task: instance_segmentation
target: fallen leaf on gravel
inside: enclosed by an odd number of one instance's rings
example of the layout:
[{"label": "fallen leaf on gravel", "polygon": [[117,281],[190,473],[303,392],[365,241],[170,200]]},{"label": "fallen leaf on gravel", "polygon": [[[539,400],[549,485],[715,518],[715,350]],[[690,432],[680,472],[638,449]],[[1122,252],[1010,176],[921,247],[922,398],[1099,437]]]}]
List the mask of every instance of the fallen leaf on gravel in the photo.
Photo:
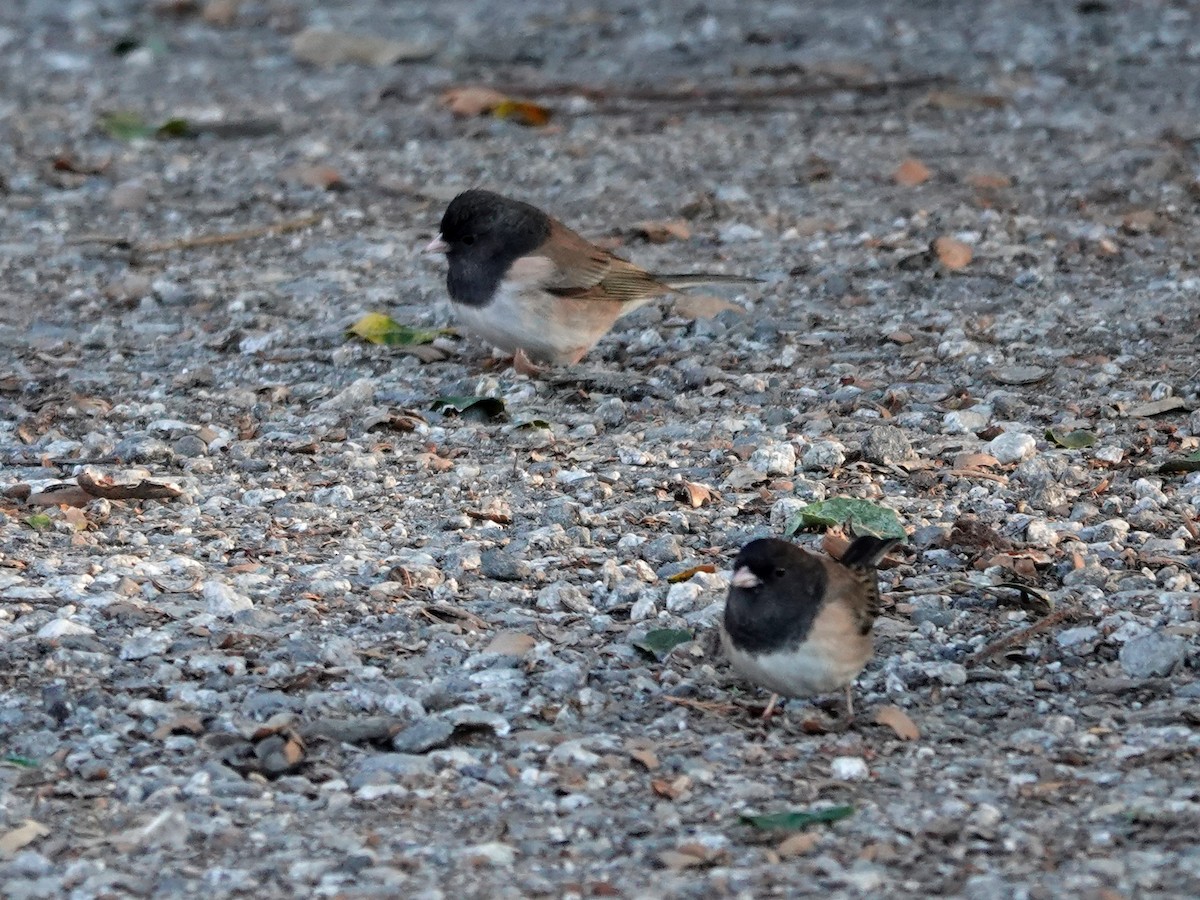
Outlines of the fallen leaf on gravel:
[{"label": "fallen leaf on gravel", "polygon": [[1158,471],[1164,474],[1170,474],[1187,473],[1200,471],[1200,450],[1187,455],[1167,460],[1161,464]]},{"label": "fallen leaf on gravel", "polygon": [[999,461],[993,456],[989,454],[975,452],[977,453],[960,453],[954,458],[953,467],[957,469],[967,470],[989,468],[999,465]]},{"label": "fallen leaf on gravel", "polygon": [[76,478],[80,487],[89,494],[111,500],[136,499],[140,500],[151,499],[165,500],[176,499],[184,492],[176,486],[147,479],[142,479],[135,483],[118,484],[106,475],[98,479],[86,472]]},{"label": "fallen leaf on gravel", "polygon": [[548,124],[552,116],[550,109],[534,102],[521,100],[505,99],[491,110],[491,114],[496,118],[510,120],[529,127],[542,127]]},{"label": "fallen leaf on gravel", "polygon": [[919,729],[907,713],[897,706],[883,706],[876,711],[874,719],[876,723],[890,728],[902,741],[913,741],[919,739],[920,735]]},{"label": "fallen leaf on gravel", "polygon": [[430,343],[444,332],[436,329],[420,329],[400,324],[389,316],[379,313],[368,313],[357,321],[346,330],[347,337],[357,337],[374,344],[396,347],[403,347]]},{"label": "fallen leaf on gravel", "polygon": [[51,527],[53,522],[50,516],[44,513],[37,513],[26,517],[25,522],[29,527],[36,531],[42,531]]},{"label": "fallen leaf on gravel", "polygon": [[1125,414],[1129,417],[1137,417],[1142,418],[1155,416],[1181,409],[1186,409],[1187,405],[1182,398],[1173,396],[1142,404],[1127,410]]},{"label": "fallen leaf on gravel", "polygon": [[708,319],[716,316],[723,312],[730,311],[742,314],[746,311],[737,304],[712,295],[690,294],[684,294],[676,297],[673,303],[673,308],[675,313],[687,319]]},{"label": "fallen leaf on gravel", "polygon": [[698,573],[716,573],[716,567],[711,564],[702,564],[687,569],[683,571],[670,576],[666,580],[671,584],[683,582],[688,580]]},{"label": "fallen leaf on gravel", "polygon": [[985,561],[980,560],[976,563],[976,567],[981,569],[985,568],[998,567],[1006,569],[1022,577],[1031,579],[1037,577],[1037,568],[1050,565],[1052,559],[1045,553],[1038,550],[1022,550],[999,553]]},{"label": "fallen leaf on gravel", "polygon": [[692,784],[691,778],[686,775],[681,775],[670,781],[663,779],[655,779],[651,781],[651,788],[656,795],[669,799],[675,800],[680,798],[689,791]]},{"label": "fallen leaf on gravel", "polygon": [[430,58],[438,50],[435,44],[393,40],[372,35],[362,35],[339,32],[329,29],[310,27],[295,35],[292,40],[291,49],[294,56],[302,62],[327,68],[346,63],[355,63],[380,67],[387,67],[400,62],[419,61]]},{"label": "fallen leaf on gravel", "polygon": [[482,115],[489,112],[507,99],[505,95],[490,88],[478,86],[469,86],[449,89],[439,97],[439,101],[454,114],[463,117],[472,117]]},{"label": "fallen leaf on gravel", "polygon": [[419,464],[436,472],[445,472],[454,468],[453,461],[430,452],[424,452],[416,455],[415,459]]},{"label": "fallen leaf on gravel", "polygon": [[694,636],[688,629],[652,629],[643,638],[632,641],[633,646],[656,660],[662,658],[671,651],[674,647],[692,640]]},{"label": "fallen leaf on gravel", "polygon": [[965,182],[978,189],[1004,189],[1010,187],[1013,183],[1011,177],[999,172],[975,172],[966,176]]},{"label": "fallen leaf on gravel", "polygon": [[77,485],[65,484],[47,486],[44,490],[26,497],[26,504],[36,506],[60,506],[83,507],[96,498]]},{"label": "fallen leaf on gravel", "polygon": [[715,492],[712,488],[697,482],[684,481],[676,492],[674,497],[680,502],[686,502],[693,510],[713,501]]},{"label": "fallen leaf on gravel", "polygon": [[1080,449],[1093,446],[1097,440],[1095,434],[1085,430],[1076,430],[1066,433],[1057,432],[1052,429],[1046,429],[1045,438],[1058,446],[1070,449]]},{"label": "fallen leaf on gravel", "polygon": [[348,186],[337,169],[327,165],[303,165],[286,168],[281,174],[283,180],[293,181],[308,187],[323,190],[337,190],[344,189]]},{"label": "fallen leaf on gravel", "polygon": [[741,820],[759,830],[801,830],[815,824],[832,823],[851,816],[855,809],[851,806],[836,806],[811,812],[788,812],[755,816],[751,815],[741,815]]},{"label": "fallen leaf on gravel", "polygon": [[431,409],[435,411],[441,411],[445,414],[454,413],[478,421],[484,421],[505,415],[505,402],[500,398],[488,396],[448,396],[435,399],[431,405]]},{"label": "fallen leaf on gravel", "polygon": [[794,514],[785,527],[785,536],[790,536],[802,528],[848,526],[855,535],[871,535],[876,537],[905,539],[907,534],[896,513],[891,509],[858,498],[833,498],[807,505]]},{"label": "fallen leaf on gravel", "polygon": [[679,850],[672,850],[662,851],[659,855],[659,861],[666,867],[675,871],[714,864],[707,856],[709,852],[706,848],[704,853],[696,854]]},{"label": "fallen leaf on gravel", "polygon": [[783,859],[804,855],[812,851],[820,840],[820,835],[815,832],[796,832],[785,839],[777,846],[775,852]]},{"label": "fallen leaf on gravel", "polygon": [[537,640],[530,635],[519,632],[506,631],[497,633],[484,649],[483,652],[492,654],[516,656],[520,657],[525,655],[536,646]]},{"label": "fallen leaf on gravel", "polygon": [[932,174],[928,167],[918,159],[908,158],[901,162],[893,174],[892,178],[897,184],[907,187],[917,186],[929,180]]},{"label": "fallen leaf on gravel", "polygon": [[651,243],[663,243],[673,240],[688,240],[691,235],[691,230],[687,222],[682,219],[673,219],[671,220],[651,220],[639,222],[633,226],[633,230]]},{"label": "fallen leaf on gravel", "polygon": [[852,541],[840,527],[835,527],[827,530],[822,537],[821,548],[823,552],[835,559],[841,559]]},{"label": "fallen leaf on gravel", "polygon": [[481,86],[455,87],[441,94],[438,101],[456,115],[462,117],[474,117],[488,114],[532,127],[544,126],[549,122],[552,114],[548,108],[532,102],[511,98],[493,89]]},{"label": "fallen leaf on gravel", "polygon": [[949,110],[995,109],[1004,107],[1008,103],[1008,99],[1002,95],[944,90],[936,90],[929,93],[924,99],[925,104],[931,107]]},{"label": "fallen leaf on gravel", "polygon": [[26,819],[23,824],[0,835],[0,858],[8,858],[12,856],[19,850],[27,846],[34,841],[51,833],[49,828],[32,819]]},{"label": "fallen leaf on gravel", "polygon": [[22,768],[38,768],[38,763],[33,759],[15,754],[5,754],[0,760],[1,762]]},{"label": "fallen leaf on gravel", "polygon": [[63,513],[63,519],[77,531],[82,531],[86,530],[90,527],[90,523],[82,509],[75,507],[68,507]]},{"label": "fallen leaf on gravel", "polygon": [[99,124],[111,137],[124,141],[129,141],[154,137],[163,138],[182,138],[195,136],[195,132],[187,120],[179,117],[172,117],[157,125],[150,123],[137,113],[126,111],[119,111],[104,114],[100,117]]},{"label": "fallen leaf on gravel", "polygon": [[964,268],[970,263],[973,257],[973,251],[969,244],[947,236],[942,236],[933,241],[932,247],[943,266],[952,271]]},{"label": "fallen leaf on gravel", "polygon": [[660,765],[659,758],[646,739],[632,739],[627,745],[627,752],[631,758],[642,765],[649,771],[655,771]]}]

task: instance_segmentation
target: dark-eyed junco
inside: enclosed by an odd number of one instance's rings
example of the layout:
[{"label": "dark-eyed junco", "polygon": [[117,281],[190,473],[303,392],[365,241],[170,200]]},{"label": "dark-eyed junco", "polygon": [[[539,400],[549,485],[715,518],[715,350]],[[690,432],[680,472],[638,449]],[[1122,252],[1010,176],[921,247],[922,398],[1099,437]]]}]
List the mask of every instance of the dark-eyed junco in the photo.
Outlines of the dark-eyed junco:
[{"label": "dark-eyed junco", "polygon": [[[813,696],[846,688],[847,714],[853,714],[850,686],[873,654],[872,629],[880,604],[876,565],[898,541],[859,535],[851,543],[839,561],[807,551],[788,541],[771,538],[755,540],[743,547],[735,562],[723,619],[722,642],[730,662],[741,675],[779,695],[794,697]],[[776,697],[772,697],[764,717],[773,709]]]},{"label": "dark-eyed junco", "polygon": [[472,189],[455,196],[442,217],[439,235],[425,248],[427,253],[445,253],[448,259],[447,288],[458,318],[467,329],[503,351],[539,363],[575,364],[608,332],[618,318],[656,298],[676,293],[680,287],[709,283],[751,283],[758,279],[719,275],[654,275],[596,246],[536,207],[486,190]]}]

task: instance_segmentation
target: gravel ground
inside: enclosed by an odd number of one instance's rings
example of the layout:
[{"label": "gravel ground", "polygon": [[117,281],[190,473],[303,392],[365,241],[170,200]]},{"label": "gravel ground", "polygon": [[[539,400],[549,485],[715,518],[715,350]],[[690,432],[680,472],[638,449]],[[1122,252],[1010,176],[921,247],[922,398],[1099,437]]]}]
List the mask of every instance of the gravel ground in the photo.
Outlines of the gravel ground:
[{"label": "gravel ground", "polygon": [[[5,897],[764,896],[1169,897],[1200,896],[1198,475],[1159,468],[1198,449],[1200,13],[1182,3],[694,3],[659,11],[606,0],[566,13],[562,4],[74,1],[0,7],[0,291],[0,893]],[[345,327],[374,310],[419,327],[448,323],[441,262],[419,256],[450,195],[475,184],[523,195],[650,267],[754,273],[766,281],[735,300],[747,311],[694,321],[665,306],[632,315],[576,370],[531,381],[449,334],[418,354],[347,341]],[[887,598],[876,659],[858,680],[856,721],[841,721],[836,699],[792,703],[766,727],[756,717],[766,696],[733,677],[711,644],[733,554],[748,537],[777,532],[804,503],[830,497],[869,498],[897,511],[911,538],[881,575]],[[519,85],[556,112],[550,128],[451,115],[437,97],[450,84]],[[408,63],[311,65],[296,58],[293,36],[312,25],[401,40]],[[117,141],[98,123],[117,110],[189,122],[193,138]],[[741,816],[850,805],[849,818],[791,835],[753,829]],[[89,498],[107,479],[176,486],[164,499]],[[505,418],[431,410],[446,395],[501,397]],[[657,628],[688,628],[696,637],[659,660],[634,644]],[[691,236],[657,245],[636,238],[633,223],[681,217]],[[169,242],[282,224],[297,227],[216,244]],[[900,707],[920,732],[913,737],[874,721],[880,707]],[[1046,430],[1092,434],[1092,446],[1058,447]]]}]

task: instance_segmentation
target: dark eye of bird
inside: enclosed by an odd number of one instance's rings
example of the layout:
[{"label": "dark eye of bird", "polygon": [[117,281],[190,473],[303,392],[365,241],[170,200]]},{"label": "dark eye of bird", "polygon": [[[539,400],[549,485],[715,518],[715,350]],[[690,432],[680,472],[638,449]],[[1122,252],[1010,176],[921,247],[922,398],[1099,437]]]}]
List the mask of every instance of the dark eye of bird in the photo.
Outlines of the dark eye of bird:
[{"label": "dark eye of bird", "polygon": [[474,244],[476,239],[473,234],[468,234],[462,238],[462,243],[468,245]]},{"label": "dark eye of bird", "polygon": [[786,569],[782,567],[777,567],[774,571],[774,576],[778,578],[783,578],[786,574]]}]

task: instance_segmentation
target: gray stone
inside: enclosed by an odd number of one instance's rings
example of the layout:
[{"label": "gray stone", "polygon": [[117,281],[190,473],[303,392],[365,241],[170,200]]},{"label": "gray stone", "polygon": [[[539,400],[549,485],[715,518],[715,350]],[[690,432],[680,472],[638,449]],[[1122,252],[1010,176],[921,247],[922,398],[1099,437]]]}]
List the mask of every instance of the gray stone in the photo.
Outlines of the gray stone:
[{"label": "gray stone", "polygon": [[1187,652],[1187,641],[1181,636],[1153,632],[1127,641],[1121,649],[1119,659],[1122,668],[1128,676],[1136,678],[1164,677],[1170,675],[1175,668],[1183,662]]}]

